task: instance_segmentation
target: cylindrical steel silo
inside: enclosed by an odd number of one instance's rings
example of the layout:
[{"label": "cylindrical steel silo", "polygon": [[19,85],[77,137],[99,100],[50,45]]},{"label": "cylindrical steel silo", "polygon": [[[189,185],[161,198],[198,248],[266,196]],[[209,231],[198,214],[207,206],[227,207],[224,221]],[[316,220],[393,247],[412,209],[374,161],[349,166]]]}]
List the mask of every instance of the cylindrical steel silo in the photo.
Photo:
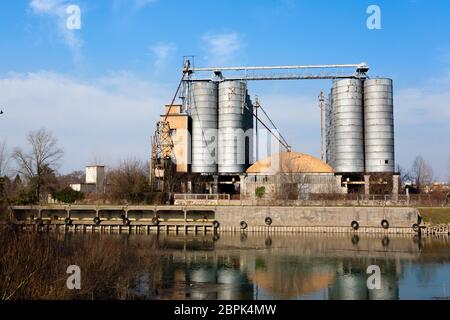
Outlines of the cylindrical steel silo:
[{"label": "cylindrical steel silo", "polygon": [[219,84],[219,106],[218,127],[219,131],[218,148],[218,169],[219,173],[241,173],[245,171],[245,111],[245,107],[247,96],[246,83],[241,81],[224,81]]},{"label": "cylindrical steel silo", "polygon": [[394,131],[393,104],[393,83],[391,79],[370,79],[365,81],[364,88],[364,111],[365,133],[365,160],[366,172],[395,172]]},{"label": "cylindrical steel silo", "polygon": [[364,152],[363,97],[363,85],[361,80],[357,79],[347,79],[334,81],[333,90],[334,130],[334,140],[335,144],[333,149],[334,157],[333,163],[335,172],[350,173],[360,173],[364,172]]},{"label": "cylindrical steel silo", "polygon": [[191,108],[192,130],[192,172],[197,173],[217,173],[217,139],[218,117],[218,92],[217,83],[210,81],[196,81],[191,83]]},{"label": "cylindrical steel silo", "polygon": [[326,153],[325,151],[326,156],[325,156],[327,165],[328,163],[329,165],[331,161],[330,160],[331,151],[330,146],[330,128],[331,128],[329,120],[330,112],[330,99],[328,96],[327,101],[325,107],[325,137]]},{"label": "cylindrical steel silo", "polygon": [[328,164],[333,167],[334,167],[334,131],[334,125],[333,102],[333,90],[331,90],[331,92],[328,96],[327,102],[326,105],[326,120],[325,118],[326,126],[326,158],[327,164]]},{"label": "cylindrical steel silo", "polygon": [[245,170],[254,163],[253,155],[254,141],[254,114],[253,116],[254,108],[253,103],[250,96],[247,93],[247,98],[246,107],[244,111],[245,133]]}]

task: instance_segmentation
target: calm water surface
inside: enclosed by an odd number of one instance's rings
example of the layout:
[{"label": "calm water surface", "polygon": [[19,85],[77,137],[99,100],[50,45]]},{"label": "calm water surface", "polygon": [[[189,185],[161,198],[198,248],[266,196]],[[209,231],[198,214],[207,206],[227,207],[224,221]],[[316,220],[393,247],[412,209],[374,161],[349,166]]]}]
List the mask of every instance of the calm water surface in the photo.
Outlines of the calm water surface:
[{"label": "calm water surface", "polygon": [[[306,234],[300,235],[281,235],[221,234],[218,239],[211,236],[125,235],[127,242],[151,240],[165,254],[155,269],[157,290],[150,289],[148,285],[149,272],[143,269],[136,289],[138,294],[144,298],[175,299],[356,299],[447,299],[450,295],[450,240],[446,238],[420,238],[412,236],[370,236]],[[369,276],[366,271],[369,265],[378,265],[381,270],[381,290],[368,290],[366,283]],[[102,235],[102,237],[119,237],[112,235]],[[145,250],[139,254],[146,255]]]}]

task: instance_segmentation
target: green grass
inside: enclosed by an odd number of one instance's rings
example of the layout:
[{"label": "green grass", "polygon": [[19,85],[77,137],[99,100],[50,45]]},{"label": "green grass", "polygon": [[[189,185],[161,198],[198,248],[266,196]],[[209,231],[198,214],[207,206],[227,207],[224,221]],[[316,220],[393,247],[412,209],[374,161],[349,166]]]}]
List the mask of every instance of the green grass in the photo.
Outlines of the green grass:
[{"label": "green grass", "polygon": [[418,208],[422,216],[425,223],[429,223],[434,225],[441,224],[450,224],[450,207],[446,207],[448,208]]}]

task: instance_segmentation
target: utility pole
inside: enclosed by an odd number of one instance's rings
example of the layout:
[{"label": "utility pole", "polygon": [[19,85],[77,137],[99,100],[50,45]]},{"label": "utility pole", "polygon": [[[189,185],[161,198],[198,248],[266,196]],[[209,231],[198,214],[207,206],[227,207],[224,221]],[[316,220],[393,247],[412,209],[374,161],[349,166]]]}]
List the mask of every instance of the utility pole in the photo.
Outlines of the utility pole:
[{"label": "utility pole", "polygon": [[324,161],[324,150],[323,135],[324,137],[323,130],[323,108],[324,96],[323,91],[321,91],[319,97],[320,118],[320,126],[321,152],[321,160]]}]

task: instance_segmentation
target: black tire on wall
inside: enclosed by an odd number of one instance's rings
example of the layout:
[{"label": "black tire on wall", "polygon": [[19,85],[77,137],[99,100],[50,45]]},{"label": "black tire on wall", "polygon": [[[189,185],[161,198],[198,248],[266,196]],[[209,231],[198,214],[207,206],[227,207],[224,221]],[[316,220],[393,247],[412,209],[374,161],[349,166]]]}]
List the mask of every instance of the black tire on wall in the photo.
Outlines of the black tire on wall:
[{"label": "black tire on wall", "polygon": [[248,228],[248,224],[244,221],[241,221],[240,223],[240,227],[242,230],[246,230]]},{"label": "black tire on wall", "polygon": [[273,221],[272,222],[272,218],[268,217],[266,217],[265,220],[265,224],[269,226],[271,225]]},{"label": "black tire on wall", "polygon": [[352,221],[351,224],[351,226],[355,231],[359,229],[359,223],[356,221]]},{"label": "black tire on wall", "polygon": [[100,218],[99,217],[95,217],[93,220],[96,226],[97,225],[98,226],[101,222]]},{"label": "black tire on wall", "polygon": [[159,225],[159,217],[155,216],[157,217],[153,217],[152,220],[152,224],[156,226]]},{"label": "black tire on wall", "polygon": [[389,222],[385,219],[384,218],[381,222],[381,227],[382,225],[383,229],[389,229]]}]

